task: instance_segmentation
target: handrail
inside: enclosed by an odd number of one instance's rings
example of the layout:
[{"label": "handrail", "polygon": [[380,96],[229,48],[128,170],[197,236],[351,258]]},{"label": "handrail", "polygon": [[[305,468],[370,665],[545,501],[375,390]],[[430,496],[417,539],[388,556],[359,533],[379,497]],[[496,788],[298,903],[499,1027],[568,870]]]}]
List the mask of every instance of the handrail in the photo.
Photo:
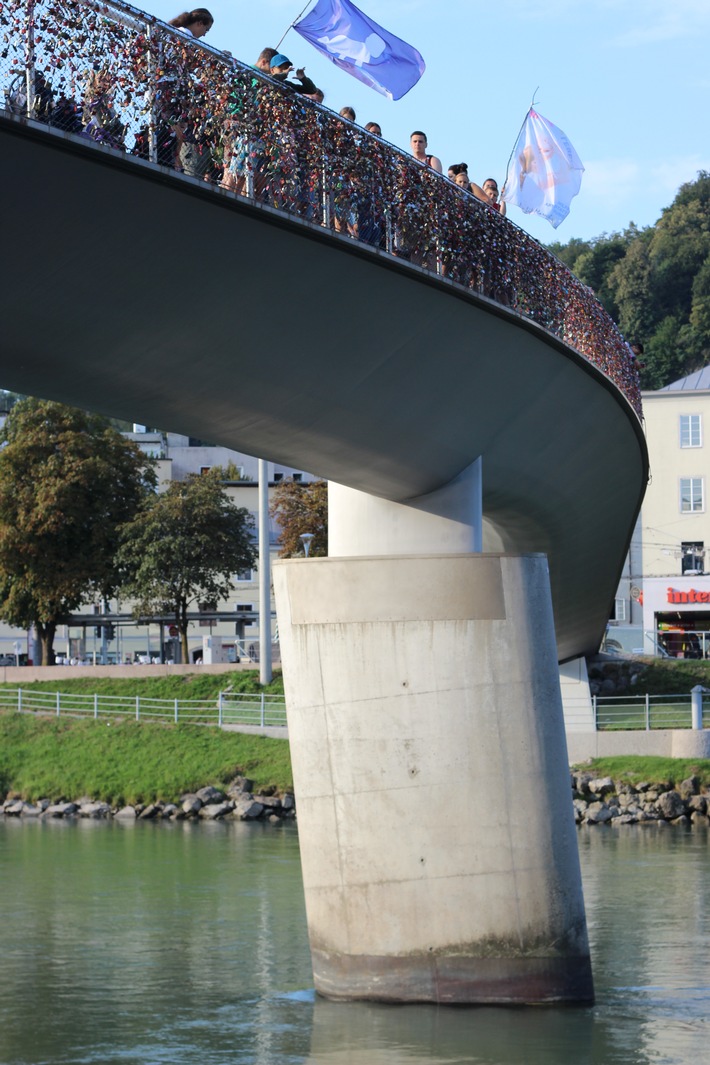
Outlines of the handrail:
[{"label": "handrail", "polygon": [[104,150],[129,153],[211,184],[218,196],[241,196],[396,257],[520,313],[564,341],[605,374],[642,416],[638,375],[631,353],[618,328],[590,291],[557,258],[515,224],[412,157],[252,68],[118,0],[0,0],[0,88],[7,113],[22,121],[32,120],[87,140]]}]

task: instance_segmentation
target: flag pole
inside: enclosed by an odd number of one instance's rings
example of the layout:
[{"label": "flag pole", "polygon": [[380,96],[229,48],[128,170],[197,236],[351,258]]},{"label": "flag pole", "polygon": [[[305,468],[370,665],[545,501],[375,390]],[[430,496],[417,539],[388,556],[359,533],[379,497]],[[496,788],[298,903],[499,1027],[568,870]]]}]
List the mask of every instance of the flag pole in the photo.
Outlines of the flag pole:
[{"label": "flag pole", "polygon": [[[531,104],[527,112],[516,137],[507,164],[505,178],[503,185],[503,190],[507,185],[508,177],[511,161],[521,134],[531,110],[535,104],[535,96],[540,87],[538,86],[535,90],[532,97]],[[502,198],[502,191],[501,193],[501,200]]]},{"label": "flag pole", "polygon": [[287,29],[280,39],[276,46],[277,51],[279,50],[281,45],[287,34],[293,27],[301,18],[309,6],[312,0],[308,0],[308,2],[300,13],[296,17],[293,22],[289,25]]}]

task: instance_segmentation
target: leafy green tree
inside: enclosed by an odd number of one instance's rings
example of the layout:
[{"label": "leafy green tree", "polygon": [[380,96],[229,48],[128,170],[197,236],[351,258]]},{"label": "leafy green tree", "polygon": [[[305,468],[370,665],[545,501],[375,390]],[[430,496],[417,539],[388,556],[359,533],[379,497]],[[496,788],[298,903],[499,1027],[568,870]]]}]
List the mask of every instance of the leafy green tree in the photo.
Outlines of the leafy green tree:
[{"label": "leafy green tree", "polygon": [[601,303],[613,318],[618,319],[619,312],[614,287],[609,283],[614,266],[625,257],[632,240],[638,236],[638,231],[633,227],[622,234],[614,233],[609,236],[605,234],[590,243],[589,250],[581,254],[576,260],[574,271],[584,283],[593,289]]},{"label": "leafy green tree", "polygon": [[53,663],[53,642],[58,624],[65,623],[72,612],[88,599],[109,598],[114,592],[117,577],[114,560],[119,540],[119,528],[132,519],[156,482],[152,465],[134,444],[126,440],[101,417],[55,403],[29,398],[17,402],[8,416],[1,437],[5,445],[0,452],[0,617],[11,625],[24,628],[35,626],[41,647],[42,664]]},{"label": "leafy green tree", "polygon": [[276,488],[270,506],[270,513],[276,520],[280,528],[280,557],[292,557],[304,554],[304,546],[300,536],[306,532],[313,535],[309,551],[310,556],[328,556],[328,503],[327,482],[323,480],[302,483],[284,479]]},{"label": "leafy green tree", "polygon": [[136,519],[124,527],[118,560],[123,576],[121,586],[122,594],[135,600],[135,615],[170,614],[180,634],[183,661],[188,662],[188,611],[202,603],[212,603],[229,596],[233,577],[241,570],[253,567],[256,561],[253,520],[246,509],[235,506],[225,492],[221,482],[221,471],[214,469],[202,475],[192,475],[183,481],[171,483],[165,492],[146,501]]},{"label": "leafy green tree", "polygon": [[710,337],[710,254],[695,276],[692,288],[692,303],[690,317],[690,323],[699,335]]},{"label": "leafy green tree", "polygon": [[630,246],[624,258],[614,266],[608,279],[609,286],[613,292],[619,315],[618,319],[622,332],[629,338],[642,338],[645,344],[654,331],[655,317],[652,299],[652,266],[649,251],[652,234],[650,229],[644,231]]},{"label": "leafy green tree", "polygon": [[576,265],[579,258],[590,250],[591,246],[591,242],[583,240],[579,238],[572,238],[565,244],[558,242],[552,242],[546,247],[558,258],[567,265],[570,270],[577,273]]},{"label": "leafy green tree", "polygon": [[621,234],[604,235],[589,242],[573,240],[566,245],[551,245],[551,249],[595,292],[628,339],[642,342],[645,348],[642,384],[648,388],[659,388],[706,365],[710,359],[710,173],[700,171],[696,180],[682,185],[672,204],[665,209],[655,226],[640,230],[632,225]]},{"label": "leafy green tree", "polygon": [[646,366],[644,373],[644,387],[651,389],[663,388],[666,383],[683,377],[684,357],[688,339],[688,328],[681,326],[677,318],[669,314],[657,327],[645,349],[644,358]]}]

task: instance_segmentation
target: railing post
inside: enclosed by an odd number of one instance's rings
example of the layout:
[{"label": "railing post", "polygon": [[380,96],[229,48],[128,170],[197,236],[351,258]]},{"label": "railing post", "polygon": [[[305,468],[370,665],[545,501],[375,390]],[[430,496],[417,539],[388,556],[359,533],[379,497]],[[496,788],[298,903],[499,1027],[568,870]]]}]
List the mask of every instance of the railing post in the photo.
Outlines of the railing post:
[{"label": "railing post", "polygon": [[177,698],[175,698],[174,703],[174,721],[176,725],[179,721],[179,703]]},{"label": "railing post", "polygon": [[255,199],[254,154],[255,148],[254,143],[251,138],[247,138],[247,143],[245,165],[245,193],[247,198]]},{"label": "railing post", "polygon": [[136,695],[136,720],[139,721],[140,719],[140,696]]},{"label": "railing post", "polygon": [[56,695],[56,716],[59,717],[60,715],[60,706],[61,696],[59,692],[57,692]]},{"label": "railing post", "polygon": [[223,693],[220,689],[218,700],[218,722],[220,729],[223,724]]},{"label": "railing post", "polygon": [[27,21],[26,44],[26,75],[25,79],[26,101],[26,118],[33,118],[35,109],[35,55],[34,22],[35,0],[30,0],[27,6]]},{"label": "railing post", "polygon": [[391,212],[389,205],[386,205],[384,210],[385,228],[385,250],[390,254],[394,254],[394,229]]},{"label": "railing post", "polygon": [[701,685],[697,685],[691,689],[691,726],[693,730],[702,730],[703,726],[703,697],[704,689]]},{"label": "railing post", "polygon": [[98,693],[94,694],[94,719],[98,718]]},{"label": "railing post", "polygon": [[156,73],[159,65],[156,61],[155,49],[160,50],[162,46],[162,42],[153,25],[149,23],[146,34],[149,44],[147,57],[148,61],[150,93],[150,105],[148,129],[149,142],[148,147],[148,154],[150,162],[154,164],[158,163],[158,125],[156,103]]},{"label": "railing post", "polygon": [[645,698],[645,725],[646,731],[650,731],[650,698],[649,693],[646,693]]},{"label": "railing post", "polygon": [[327,229],[332,229],[332,212],[330,183],[330,176],[328,173],[328,157],[324,152],[322,168],[322,226]]}]

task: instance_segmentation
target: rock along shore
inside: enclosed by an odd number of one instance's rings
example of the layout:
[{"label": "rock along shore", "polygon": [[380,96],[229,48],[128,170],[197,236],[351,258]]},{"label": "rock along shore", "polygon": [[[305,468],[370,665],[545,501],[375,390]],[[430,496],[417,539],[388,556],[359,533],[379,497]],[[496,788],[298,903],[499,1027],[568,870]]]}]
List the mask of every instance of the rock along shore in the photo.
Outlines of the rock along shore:
[{"label": "rock along shore", "polygon": [[73,801],[44,799],[32,804],[9,794],[2,804],[2,813],[7,817],[50,819],[75,818],[135,820],[168,820],[172,821],[195,820],[209,821],[226,820],[279,822],[295,819],[295,802],[293,794],[253,794],[253,782],[244,778],[236,778],[225,792],[210,786],[204,787],[193,793],[182,794],[178,803],[157,803],[117,806],[83,797]]},{"label": "rock along shore", "polygon": [[[85,797],[71,801],[42,799],[32,804],[9,794],[0,807],[4,816],[42,819],[79,818],[137,820],[202,821],[231,820],[280,822],[297,818],[294,794],[253,794],[253,781],[237,777],[225,792],[210,786],[182,795],[177,803],[160,802],[117,807]],[[672,782],[641,782],[635,785],[607,777],[598,777],[592,771],[571,771],[572,798],[576,825],[620,825],[633,824],[710,825],[710,793],[702,790],[697,777],[689,777],[676,787]]]},{"label": "rock along shore", "polygon": [[572,771],[571,778],[575,819],[577,824],[593,825],[608,824],[615,826],[630,824],[661,823],[675,825],[710,825],[710,794],[701,790],[698,778],[692,775],[675,787],[672,782],[640,782],[634,785],[624,781],[615,781],[610,777],[599,777],[590,772]]}]

